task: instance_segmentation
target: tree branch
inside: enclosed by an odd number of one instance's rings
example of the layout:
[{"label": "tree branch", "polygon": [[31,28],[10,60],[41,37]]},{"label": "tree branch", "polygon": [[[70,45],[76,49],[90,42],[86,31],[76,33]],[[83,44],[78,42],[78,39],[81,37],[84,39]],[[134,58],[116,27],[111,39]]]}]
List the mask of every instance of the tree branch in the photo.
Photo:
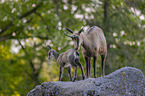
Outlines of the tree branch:
[{"label": "tree branch", "polygon": [[46,28],[48,32],[50,32],[49,27],[47,25],[46,20],[42,17],[40,13],[36,12],[34,13],[39,16],[44,24],[47,26]]},{"label": "tree branch", "polygon": [[44,61],[44,59],[42,59],[39,65],[39,69],[37,70],[38,74],[39,74],[42,68],[42,65]]},{"label": "tree branch", "polygon": [[[39,80],[38,76],[39,77],[40,70],[42,69],[43,59],[40,64],[40,68],[39,69],[35,69],[34,64],[30,58],[28,58],[29,63],[33,71],[32,79],[34,80],[36,85],[40,84]],[[26,51],[24,47],[19,40],[19,43],[21,46],[23,50],[27,56],[30,56],[28,52]]]},{"label": "tree branch", "polygon": [[35,12],[42,4],[42,2],[40,3],[34,8],[21,16],[19,16],[19,19],[21,19]]},{"label": "tree branch", "polygon": [[[29,61],[32,69],[34,73],[36,70],[36,68],[35,70],[34,65],[30,59],[29,57],[28,59]],[[24,47],[18,39],[20,45],[27,56],[29,56],[28,52],[26,51]]]},{"label": "tree branch", "polygon": [[8,24],[3,28],[2,29],[0,33],[1,34],[11,27],[13,24],[11,21],[9,24]]},{"label": "tree branch", "polygon": [[[18,16],[18,19],[23,19],[23,18],[28,16],[29,15],[30,15],[35,12],[36,12],[36,10],[42,5],[42,1],[41,3],[39,3],[36,7],[29,11],[25,13],[21,16]],[[13,26],[13,22],[11,22],[8,24],[3,28],[2,29],[0,33],[0,35],[3,33],[12,26]]]},{"label": "tree branch", "polygon": [[16,37],[12,36],[8,35],[10,36],[6,36],[0,37],[0,42],[7,40],[14,39],[18,40],[16,39],[21,39],[34,38],[38,38],[44,40],[48,40],[49,38],[50,37],[37,36],[24,36],[26,37],[20,36],[18,37],[14,36]]}]

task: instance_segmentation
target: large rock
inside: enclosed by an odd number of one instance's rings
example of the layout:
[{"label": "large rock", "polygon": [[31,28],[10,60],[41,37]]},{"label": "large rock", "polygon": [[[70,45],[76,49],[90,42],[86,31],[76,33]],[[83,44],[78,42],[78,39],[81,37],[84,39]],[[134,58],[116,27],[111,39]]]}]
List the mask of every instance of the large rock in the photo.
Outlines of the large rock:
[{"label": "large rock", "polygon": [[37,86],[26,95],[29,96],[67,96],[145,96],[145,78],[143,74],[139,69],[130,67],[124,67],[104,77],[94,78],[89,78],[87,79],[74,82],[63,82],[59,81],[55,82],[45,82],[40,85]]}]

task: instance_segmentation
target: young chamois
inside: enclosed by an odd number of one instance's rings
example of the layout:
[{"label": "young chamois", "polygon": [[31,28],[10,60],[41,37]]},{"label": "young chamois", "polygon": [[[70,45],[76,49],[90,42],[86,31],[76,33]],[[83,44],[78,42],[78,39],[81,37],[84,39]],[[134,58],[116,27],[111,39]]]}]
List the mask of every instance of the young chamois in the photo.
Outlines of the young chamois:
[{"label": "young chamois", "polygon": [[68,35],[64,32],[65,35],[69,37],[71,37],[74,42],[74,46],[76,50],[77,49],[81,46],[81,49],[86,62],[86,72],[87,78],[90,77],[91,77],[91,66],[90,61],[92,56],[94,59],[93,63],[94,71],[94,78],[96,78],[96,61],[99,53],[101,56],[101,60],[102,58],[101,65],[101,76],[105,76],[105,61],[107,53],[107,49],[106,40],[103,32],[102,29],[96,26],[94,26],[92,27],[85,33],[81,33],[83,29],[82,29],[78,32],[74,32],[71,30],[67,28],[66,28],[71,34],[72,32],[72,35]]},{"label": "young chamois", "polygon": [[[69,78],[70,76],[70,81],[73,81],[74,82],[76,80],[77,76],[78,65],[80,67],[82,74],[82,79],[85,79],[84,70],[82,65],[79,60],[79,53],[74,49],[70,49],[65,52],[64,52],[60,54],[54,50],[48,45],[48,47],[50,50],[48,52],[48,59],[51,60],[54,56],[54,59],[58,62],[60,70],[59,75],[59,82],[61,80],[63,68],[66,67],[68,68]],[[73,80],[72,80],[71,73],[71,67],[72,65],[75,69],[75,72]]]}]

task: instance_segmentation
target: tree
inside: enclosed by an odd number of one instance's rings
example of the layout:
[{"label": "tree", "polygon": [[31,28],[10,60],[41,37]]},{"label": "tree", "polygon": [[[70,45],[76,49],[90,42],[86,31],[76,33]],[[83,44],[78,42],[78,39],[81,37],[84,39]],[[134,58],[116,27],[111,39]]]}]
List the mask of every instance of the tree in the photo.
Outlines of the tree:
[{"label": "tree", "polygon": [[[105,34],[107,40],[108,50],[108,54],[106,64],[106,75],[121,67],[128,66],[136,67],[140,69],[145,73],[144,69],[145,59],[145,55],[143,54],[145,51],[145,32],[144,34],[145,24],[144,14],[145,6],[144,8],[145,0],[132,1],[128,0],[78,0],[43,0],[2,0],[0,3],[0,39],[0,75],[0,85],[2,85],[0,88],[0,94],[7,95],[26,95],[34,86],[43,82],[52,81],[58,81],[58,74],[59,70],[57,62],[55,60],[50,62],[48,61],[47,56],[48,49],[47,49],[46,45],[50,45],[54,49],[60,53],[65,51],[73,47],[71,40],[63,34],[65,28],[69,28],[77,31],[84,27],[84,32],[90,27],[95,25],[102,28]],[[97,62],[97,73],[99,77],[101,70],[100,63],[100,56]],[[82,56],[81,49],[80,52],[80,60],[83,66],[85,62]],[[66,75],[62,80],[67,81],[69,80]],[[81,71],[79,70],[78,78],[81,78]]]}]

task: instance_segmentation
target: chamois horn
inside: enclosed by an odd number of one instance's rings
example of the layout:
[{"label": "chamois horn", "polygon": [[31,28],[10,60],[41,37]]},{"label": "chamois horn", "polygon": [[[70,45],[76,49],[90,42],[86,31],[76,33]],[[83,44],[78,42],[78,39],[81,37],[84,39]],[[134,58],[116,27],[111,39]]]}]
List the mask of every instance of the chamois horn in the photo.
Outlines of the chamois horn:
[{"label": "chamois horn", "polygon": [[75,36],[71,36],[66,34],[67,33],[63,32],[66,36],[73,38],[75,38]]},{"label": "chamois horn", "polygon": [[67,28],[65,29],[67,30],[71,33],[73,33],[73,31],[71,29]]},{"label": "chamois horn", "polygon": [[78,33],[80,34],[83,30],[83,27]]},{"label": "chamois horn", "polygon": [[46,46],[50,49],[52,48],[48,45]]}]

